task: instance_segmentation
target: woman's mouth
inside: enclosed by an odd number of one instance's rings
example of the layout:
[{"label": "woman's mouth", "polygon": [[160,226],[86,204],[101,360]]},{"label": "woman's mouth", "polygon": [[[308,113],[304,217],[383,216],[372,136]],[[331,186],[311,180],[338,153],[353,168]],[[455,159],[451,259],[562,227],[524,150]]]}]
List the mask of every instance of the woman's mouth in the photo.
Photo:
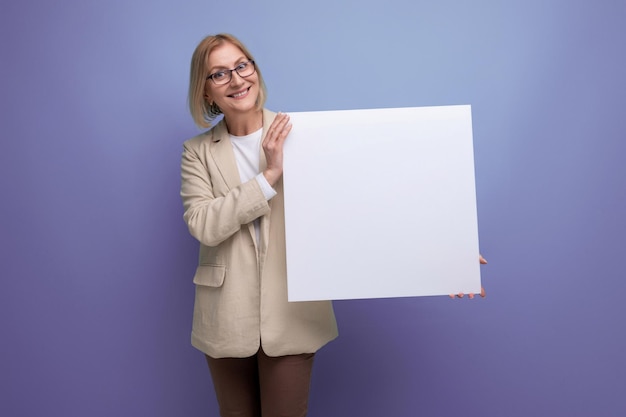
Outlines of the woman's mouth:
[{"label": "woman's mouth", "polygon": [[250,88],[249,86],[247,89],[232,94],[228,96],[235,99],[240,99],[244,98],[248,95]]}]

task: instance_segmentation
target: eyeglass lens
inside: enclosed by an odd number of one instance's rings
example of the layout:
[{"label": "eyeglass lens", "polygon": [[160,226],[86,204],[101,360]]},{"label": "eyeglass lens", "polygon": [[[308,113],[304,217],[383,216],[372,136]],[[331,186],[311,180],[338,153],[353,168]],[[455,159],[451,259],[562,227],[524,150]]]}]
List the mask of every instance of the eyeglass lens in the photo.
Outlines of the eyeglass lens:
[{"label": "eyeglass lens", "polygon": [[238,64],[234,69],[228,70],[221,70],[216,72],[212,74],[207,77],[212,79],[214,83],[218,85],[225,84],[231,81],[232,77],[232,72],[236,71],[239,76],[244,78],[252,75],[255,71],[255,66],[254,61],[248,61]]}]

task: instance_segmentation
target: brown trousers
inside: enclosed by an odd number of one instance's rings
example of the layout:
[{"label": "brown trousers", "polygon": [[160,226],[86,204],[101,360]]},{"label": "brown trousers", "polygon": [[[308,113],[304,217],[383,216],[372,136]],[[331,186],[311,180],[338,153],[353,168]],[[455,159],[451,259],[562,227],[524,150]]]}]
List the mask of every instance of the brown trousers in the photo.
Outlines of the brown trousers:
[{"label": "brown trousers", "polygon": [[220,410],[221,417],[303,417],[307,415],[309,391],[314,354],[305,354],[274,357],[268,357],[261,348],[256,355],[246,358],[225,358],[217,359],[206,356],[210,370]]}]

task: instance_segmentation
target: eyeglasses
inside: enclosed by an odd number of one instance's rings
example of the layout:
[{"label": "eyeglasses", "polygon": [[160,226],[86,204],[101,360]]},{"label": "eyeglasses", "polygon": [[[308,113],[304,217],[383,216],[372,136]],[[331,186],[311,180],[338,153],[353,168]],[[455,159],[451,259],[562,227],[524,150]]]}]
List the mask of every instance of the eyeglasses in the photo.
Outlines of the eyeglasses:
[{"label": "eyeglasses", "polygon": [[249,61],[238,64],[235,68],[231,69],[226,69],[220,70],[214,73],[207,76],[206,79],[210,79],[217,85],[222,85],[226,84],[230,82],[232,78],[232,72],[236,71],[239,76],[243,78],[248,77],[255,73],[255,64],[253,60],[249,60]]}]

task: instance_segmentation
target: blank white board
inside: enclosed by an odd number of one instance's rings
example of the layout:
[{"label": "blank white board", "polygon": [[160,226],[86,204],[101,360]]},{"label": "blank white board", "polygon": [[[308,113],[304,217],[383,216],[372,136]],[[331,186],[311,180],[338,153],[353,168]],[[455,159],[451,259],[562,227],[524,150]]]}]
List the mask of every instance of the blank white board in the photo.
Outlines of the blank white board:
[{"label": "blank white board", "polygon": [[471,106],[464,105],[430,107],[289,113],[294,126],[284,146],[284,182],[288,291],[289,301],[329,300],[441,295],[480,292],[479,253],[472,134]]}]

